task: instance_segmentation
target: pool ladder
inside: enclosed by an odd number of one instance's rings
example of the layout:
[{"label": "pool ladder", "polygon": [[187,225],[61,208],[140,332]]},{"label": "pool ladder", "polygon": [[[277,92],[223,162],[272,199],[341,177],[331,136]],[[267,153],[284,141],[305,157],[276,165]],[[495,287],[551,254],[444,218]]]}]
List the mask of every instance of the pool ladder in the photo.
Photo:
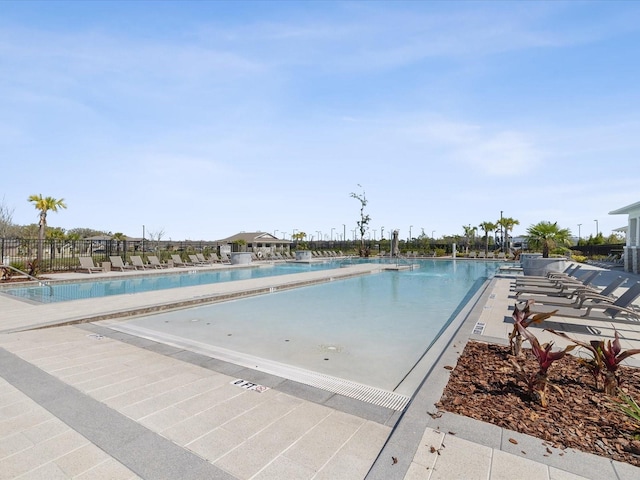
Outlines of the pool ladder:
[{"label": "pool ladder", "polygon": [[44,287],[48,287],[50,296],[53,296],[53,287],[47,282],[45,282],[17,268],[10,265],[8,265],[2,264],[1,267],[9,269],[19,273],[37,282],[39,286]]}]

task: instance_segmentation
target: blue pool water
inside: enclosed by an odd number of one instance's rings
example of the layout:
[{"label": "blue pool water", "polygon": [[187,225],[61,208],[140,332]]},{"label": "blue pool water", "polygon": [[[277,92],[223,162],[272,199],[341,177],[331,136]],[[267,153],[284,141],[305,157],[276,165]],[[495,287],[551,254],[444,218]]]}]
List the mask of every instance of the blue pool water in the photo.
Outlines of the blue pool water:
[{"label": "blue pool water", "polygon": [[409,395],[418,384],[402,385],[405,379],[441,333],[487,278],[492,277],[501,264],[494,262],[417,260],[421,267],[411,271],[385,271],[375,274],[227,302],[150,315],[115,324],[111,328],[189,349],[287,377],[274,369],[273,364],[287,365],[341,378],[390,391],[401,391]]},{"label": "blue pool water", "polygon": [[121,277],[116,279],[67,283],[3,289],[0,292],[40,303],[50,303],[125,294],[131,294],[152,291],[217,283],[321,270],[339,267],[339,262],[323,262],[310,264],[298,263],[288,263],[265,265],[253,267],[218,270],[203,270],[193,269],[179,273],[137,276],[129,278]]}]

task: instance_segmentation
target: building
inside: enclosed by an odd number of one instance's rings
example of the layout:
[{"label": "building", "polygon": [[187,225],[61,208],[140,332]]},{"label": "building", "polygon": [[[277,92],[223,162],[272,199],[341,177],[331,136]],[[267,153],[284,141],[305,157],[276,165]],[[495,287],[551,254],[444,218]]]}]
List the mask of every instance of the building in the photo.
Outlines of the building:
[{"label": "building", "polygon": [[290,250],[291,241],[280,239],[267,232],[241,232],[235,235],[216,241],[220,246],[220,251],[227,253],[234,251],[244,251],[257,253],[255,255],[270,253],[288,251]]},{"label": "building", "polygon": [[[628,214],[628,222],[626,228],[626,244],[623,251],[624,265],[624,270],[628,272],[640,273],[639,257],[640,243],[640,202],[639,202],[608,212],[612,215]],[[622,230],[623,227],[616,230]]]}]

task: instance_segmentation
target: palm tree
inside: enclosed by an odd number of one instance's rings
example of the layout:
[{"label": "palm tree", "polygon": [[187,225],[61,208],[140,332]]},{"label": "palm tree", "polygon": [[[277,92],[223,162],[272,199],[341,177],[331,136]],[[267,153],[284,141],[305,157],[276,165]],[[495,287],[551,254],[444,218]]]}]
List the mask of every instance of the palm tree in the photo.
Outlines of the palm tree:
[{"label": "palm tree", "polygon": [[39,216],[38,246],[37,257],[38,262],[42,262],[43,244],[47,222],[46,220],[48,211],[56,212],[60,209],[66,209],[67,207],[63,199],[56,199],[52,197],[43,197],[41,194],[29,196],[28,201],[33,203],[36,209],[40,211]]},{"label": "palm tree", "polygon": [[120,255],[120,247],[122,242],[126,240],[126,236],[121,232],[117,232],[112,235],[112,240],[115,240],[116,242],[117,254]]},{"label": "palm tree", "polygon": [[570,239],[571,233],[569,229],[563,229],[558,227],[557,222],[552,223],[548,221],[542,221],[535,225],[531,225],[527,231],[529,246],[535,248],[542,248],[543,258],[548,258],[550,250],[560,244],[570,245]]},{"label": "palm tree", "polygon": [[469,248],[471,240],[475,237],[475,232],[477,232],[477,227],[471,227],[471,225],[466,226],[462,225],[465,233],[466,241],[466,251],[467,255],[469,252]]},{"label": "palm tree", "polygon": [[486,257],[488,253],[488,249],[489,241],[488,233],[493,231],[496,230],[497,226],[495,223],[484,221],[486,222],[482,222],[479,226],[484,232],[485,242],[485,255]]},{"label": "palm tree", "polygon": [[510,244],[509,241],[509,231],[512,230],[515,225],[519,225],[520,223],[519,221],[513,218],[509,217],[504,217],[497,221],[498,226],[502,226],[505,231],[505,245],[501,247],[503,251],[508,252]]}]

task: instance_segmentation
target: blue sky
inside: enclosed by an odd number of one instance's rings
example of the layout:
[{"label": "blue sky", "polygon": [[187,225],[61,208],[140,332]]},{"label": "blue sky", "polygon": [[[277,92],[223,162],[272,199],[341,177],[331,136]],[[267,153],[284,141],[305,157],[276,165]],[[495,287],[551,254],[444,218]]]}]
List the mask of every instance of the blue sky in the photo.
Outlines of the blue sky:
[{"label": "blue sky", "polygon": [[397,228],[402,236],[461,234],[464,226],[497,220],[502,214],[519,220],[516,236],[540,221],[554,221],[585,238],[598,229],[606,234],[626,223],[626,217],[608,215],[609,211],[640,201],[640,2],[414,2],[246,2],[103,2],[0,2],[0,195],[19,224],[37,223],[37,212],[26,199],[32,194],[64,198],[69,208],[49,215],[50,226],[93,228],[135,236],[162,231],[165,239],[215,240],[242,231],[263,231],[290,236],[294,229],[325,238],[352,237],[361,205],[349,194],[366,192],[372,237]]}]

